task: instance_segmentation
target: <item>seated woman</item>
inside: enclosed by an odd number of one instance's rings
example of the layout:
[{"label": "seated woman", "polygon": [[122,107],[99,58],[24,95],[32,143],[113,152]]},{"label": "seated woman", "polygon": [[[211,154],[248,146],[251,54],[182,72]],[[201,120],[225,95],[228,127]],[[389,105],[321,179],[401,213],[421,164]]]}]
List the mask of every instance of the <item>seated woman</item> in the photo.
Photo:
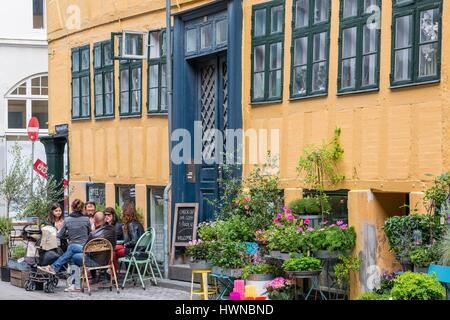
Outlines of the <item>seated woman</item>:
[{"label": "seated woman", "polygon": [[126,203],[123,207],[123,216],[122,220],[123,224],[124,240],[125,254],[127,255],[131,254],[136,244],[139,239],[144,233],[144,228],[137,218],[134,203]]},{"label": "seated woman", "polygon": [[[64,224],[64,217],[63,210],[62,206],[58,203],[54,203],[51,207],[50,211],[47,218],[47,224],[52,226],[56,228],[57,232],[59,232],[62,228]],[[57,239],[58,243],[58,247],[60,247],[61,248],[64,253],[67,249],[68,244],[66,239],[61,239],[59,238]]]},{"label": "seated woman", "polygon": [[106,223],[109,225],[114,226],[116,237],[117,244],[116,245],[114,249],[114,265],[117,272],[118,270],[118,258],[121,257],[125,256],[125,248],[123,244],[124,237],[123,230],[123,226],[118,220],[118,218],[116,212],[113,208],[109,207],[104,210],[104,211]]}]

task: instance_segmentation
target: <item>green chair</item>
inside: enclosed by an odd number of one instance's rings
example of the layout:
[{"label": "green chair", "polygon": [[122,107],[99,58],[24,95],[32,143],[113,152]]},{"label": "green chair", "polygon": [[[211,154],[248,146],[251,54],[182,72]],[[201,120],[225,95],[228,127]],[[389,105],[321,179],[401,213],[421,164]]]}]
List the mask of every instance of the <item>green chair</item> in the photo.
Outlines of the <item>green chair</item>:
[{"label": "green chair", "polygon": [[[155,265],[161,279],[163,278],[159,267],[153,252],[153,247],[155,239],[155,232],[154,228],[150,228],[140,237],[135,246],[131,255],[117,259],[120,264],[125,263],[127,269],[123,283],[121,288],[124,289],[126,282],[131,280],[136,283],[134,277],[137,270],[138,277],[144,290],[146,289],[144,281],[147,280],[152,280],[157,286],[157,281],[153,269]],[[151,277],[146,278],[147,272],[151,271]],[[140,269],[144,265],[143,271]],[[130,275],[132,279],[128,279]]]}]

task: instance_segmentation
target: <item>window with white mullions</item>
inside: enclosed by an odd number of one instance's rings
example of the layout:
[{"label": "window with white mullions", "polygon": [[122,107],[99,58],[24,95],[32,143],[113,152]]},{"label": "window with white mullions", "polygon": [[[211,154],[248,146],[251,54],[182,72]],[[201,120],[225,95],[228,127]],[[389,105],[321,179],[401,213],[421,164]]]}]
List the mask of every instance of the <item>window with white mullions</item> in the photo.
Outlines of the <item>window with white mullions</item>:
[{"label": "window with white mullions", "polygon": [[284,35],[284,1],[271,1],[271,2],[253,6],[252,27],[252,84],[251,95],[253,103],[263,102],[278,101],[282,99],[283,77],[283,57]]},{"label": "window with white mullions", "polygon": [[155,114],[163,113],[167,113],[166,79],[166,44],[166,32],[164,28],[163,30],[150,31],[149,36],[149,43],[148,66],[148,114],[157,113]]},{"label": "window with white mullions", "polygon": [[340,41],[338,91],[339,93],[352,92],[356,92],[362,90],[377,90],[379,86],[379,54],[380,32],[380,12],[381,8],[379,0],[341,0],[340,33]]},{"label": "window with white mullions", "polygon": [[111,46],[111,40],[99,43],[94,45],[94,85],[95,107],[95,115],[97,118],[114,116],[114,66],[111,54],[112,47]]},{"label": "window with white mullions", "polygon": [[291,98],[312,96],[326,94],[328,90],[328,73],[329,39],[331,3],[330,0],[296,0],[294,3],[294,17],[292,47],[291,51],[292,55],[291,80]]},{"label": "window with white mullions", "polygon": [[72,119],[79,119],[90,118],[90,50],[89,45],[82,47],[72,49]]},{"label": "window with white mullions", "polygon": [[391,83],[393,87],[398,86],[436,81],[440,80],[441,44],[442,0],[410,0],[408,1],[396,1],[393,6],[393,41]]},{"label": "window with white mullions", "polygon": [[122,60],[120,64],[120,116],[140,116],[142,108],[142,61],[130,60]]}]

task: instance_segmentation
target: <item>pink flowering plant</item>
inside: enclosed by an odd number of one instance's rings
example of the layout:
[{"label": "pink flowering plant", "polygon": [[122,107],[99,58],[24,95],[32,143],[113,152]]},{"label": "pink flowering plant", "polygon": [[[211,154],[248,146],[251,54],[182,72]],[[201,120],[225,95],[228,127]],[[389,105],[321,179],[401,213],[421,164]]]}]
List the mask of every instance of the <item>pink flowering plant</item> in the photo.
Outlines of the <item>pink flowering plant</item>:
[{"label": "pink flowering plant", "polygon": [[356,243],[356,233],[353,227],[349,227],[345,222],[340,220],[330,225],[327,223],[322,224],[322,227],[314,231],[310,236],[311,246],[313,250],[325,250],[329,252],[342,252],[349,251],[353,249]]},{"label": "pink flowering plant", "polygon": [[267,291],[266,292],[271,300],[292,300],[294,297],[294,285],[291,281],[286,279],[282,277],[278,277],[273,280],[265,285],[264,287]]},{"label": "pink flowering plant", "polygon": [[194,240],[189,242],[189,244],[186,249],[187,253],[191,256],[191,260],[194,261],[201,261],[205,260],[206,261],[210,252],[210,244],[209,242],[205,242],[199,239],[200,240]]}]

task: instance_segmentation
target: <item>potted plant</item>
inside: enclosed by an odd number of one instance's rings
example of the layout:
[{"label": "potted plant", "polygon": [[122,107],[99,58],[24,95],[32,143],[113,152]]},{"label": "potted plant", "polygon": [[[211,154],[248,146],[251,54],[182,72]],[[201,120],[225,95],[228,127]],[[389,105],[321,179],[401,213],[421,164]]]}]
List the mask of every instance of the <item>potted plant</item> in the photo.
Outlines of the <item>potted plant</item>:
[{"label": "potted plant", "polygon": [[283,267],[284,271],[290,276],[316,276],[320,275],[322,267],[321,266],[321,262],[319,259],[312,257],[305,256],[300,258],[291,258],[283,262]]},{"label": "potted plant", "polygon": [[310,226],[318,226],[320,222],[322,211],[322,205],[324,212],[331,212],[331,207],[328,200],[326,194],[321,198],[317,197],[307,197],[299,199],[294,200],[289,203],[289,208],[299,219],[308,220],[311,222]]},{"label": "potted plant", "polygon": [[249,261],[248,255],[246,255],[246,246],[242,243],[238,242],[226,241],[214,241],[216,242],[211,242],[208,256],[208,260],[213,264],[213,273],[223,274],[223,275],[237,278],[241,277],[243,268]]},{"label": "potted plant", "polygon": [[13,227],[11,219],[4,217],[0,217],[0,245],[8,245],[11,232],[13,229]]},{"label": "potted plant", "polygon": [[207,270],[212,268],[212,263],[208,262],[207,260],[209,252],[209,246],[210,246],[208,242],[204,242],[201,240],[195,240],[190,242],[186,250],[189,255],[191,256],[191,260],[190,265],[191,269]]},{"label": "potted plant", "polygon": [[265,281],[263,282],[269,281],[274,279],[274,274],[277,272],[275,267],[272,265],[265,263],[259,263],[255,264],[250,264],[245,266],[242,273],[242,279],[243,279],[251,281]]},{"label": "potted plant", "polygon": [[393,280],[394,284],[390,294],[394,300],[444,300],[446,297],[446,290],[437,279],[435,275],[422,274],[422,273],[405,272],[397,277]]},{"label": "potted plant", "polygon": [[426,246],[418,247],[410,252],[410,258],[411,262],[414,266],[414,272],[424,273],[428,273],[428,268],[430,264],[437,264],[439,260],[439,253],[437,244],[430,246]]},{"label": "potted plant", "polygon": [[265,285],[266,292],[270,300],[292,300],[294,297],[294,284],[293,282],[282,277],[278,277],[273,280]]},{"label": "potted plant", "polygon": [[7,267],[8,261],[8,256],[9,248],[8,250],[9,238],[13,227],[11,219],[4,217],[0,217],[0,264],[1,280],[5,282],[10,282],[10,271],[8,265]]},{"label": "potted plant", "polygon": [[310,237],[315,257],[322,259],[336,260],[341,256],[349,256],[356,243],[356,233],[353,227],[350,227],[342,221],[337,221],[336,223],[329,226],[324,226],[317,230],[312,230]]}]

